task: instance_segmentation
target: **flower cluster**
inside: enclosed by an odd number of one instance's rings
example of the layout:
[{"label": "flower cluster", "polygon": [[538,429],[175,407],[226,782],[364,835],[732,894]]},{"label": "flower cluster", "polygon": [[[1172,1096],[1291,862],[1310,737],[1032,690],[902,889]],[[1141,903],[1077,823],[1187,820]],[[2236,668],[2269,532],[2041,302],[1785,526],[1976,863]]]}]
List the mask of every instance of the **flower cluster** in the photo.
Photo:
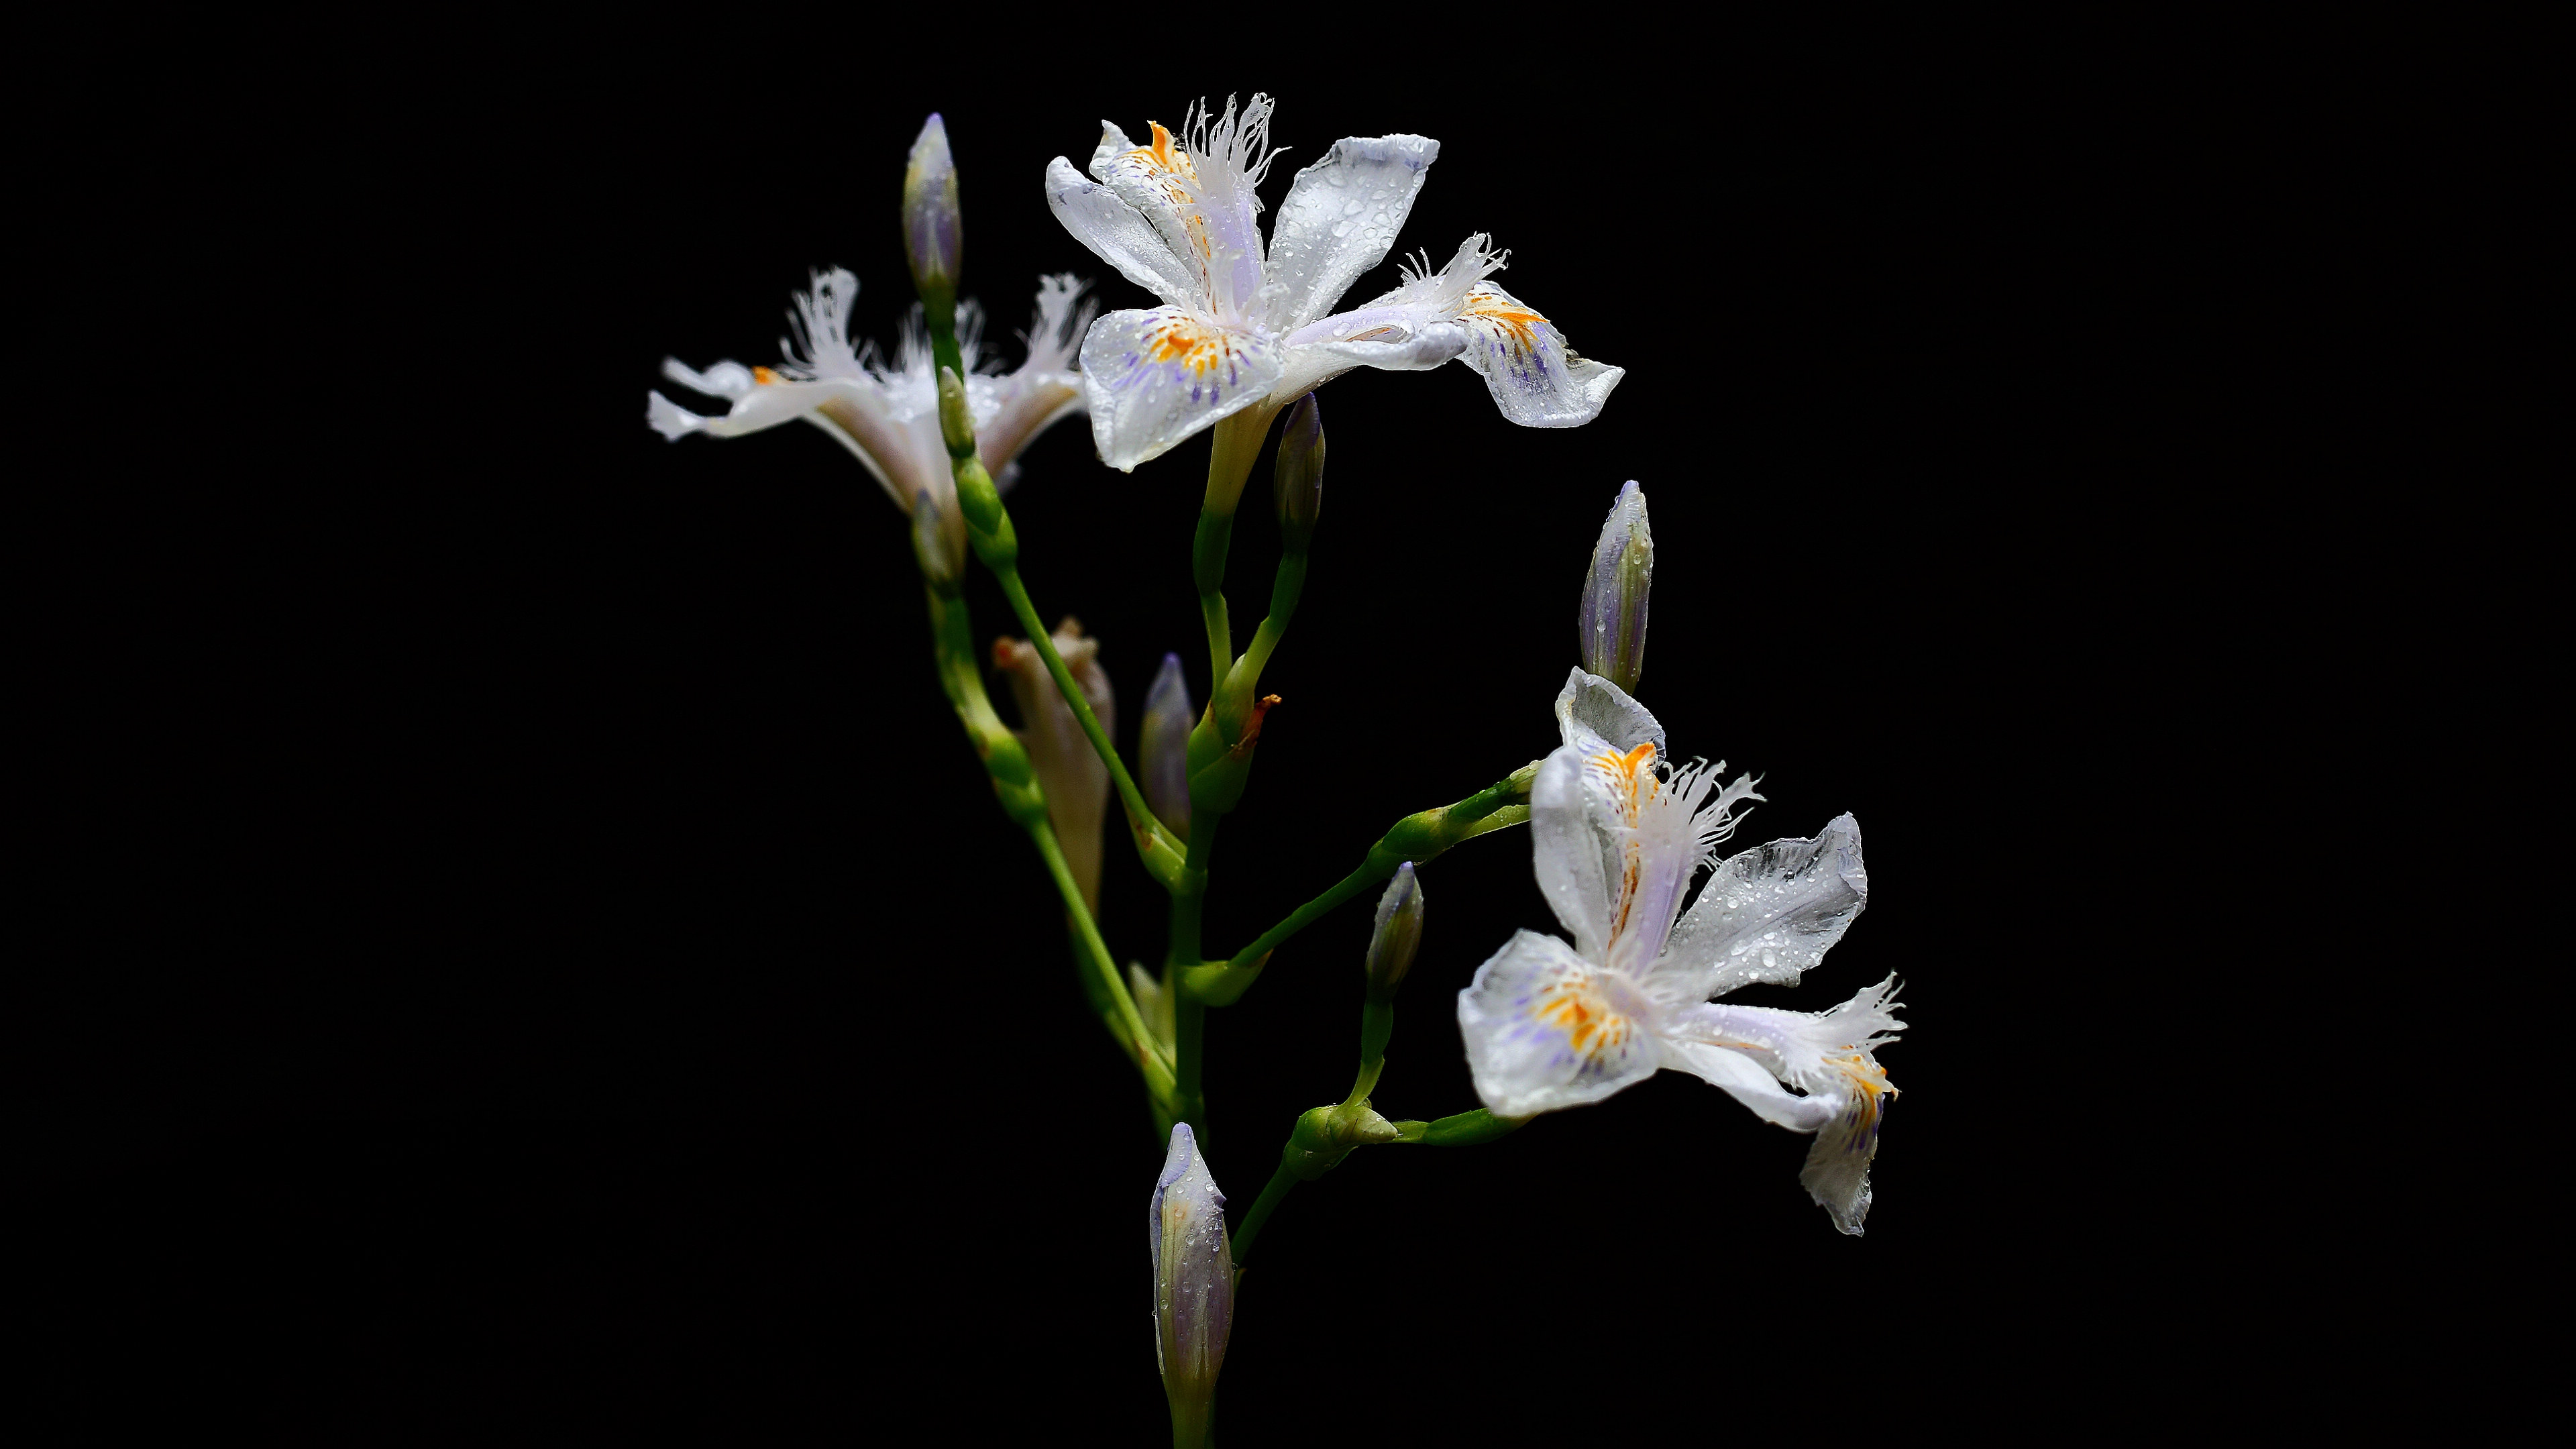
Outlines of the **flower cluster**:
[{"label": "flower cluster", "polygon": [[[1263,666],[1288,630],[1321,525],[1326,447],[1316,389],[1355,367],[1422,372],[1455,361],[1479,374],[1504,417],[1526,427],[1573,427],[1597,418],[1624,371],[1578,355],[1554,323],[1492,281],[1507,257],[1477,233],[1442,264],[1422,253],[1374,300],[1339,311],[1344,293],[1386,259],[1441,147],[1419,134],[1343,138],[1289,181],[1268,234],[1259,225],[1273,105],[1261,94],[1136,140],[1107,122],[1084,168],[1059,155],[1045,170],[1045,202],[1072,237],[1160,303],[1097,317],[1072,275],[1043,278],[1022,366],[1008,373],[985,364],[980,310],[955,296],[964,256],[957,169],[939,116],[916,139],[902,189],[905,247],[918,297],[890,363],[850,337],[856,277],[820,270],[796,301],[776,365],[664,363],[667,377],[729,407],[702,415],[651,392],[647,421],[667,438],[740,436],[802,419],[839,440],[911,519],[941,682],[1004,810],[1048,867],[1092,1008],[1139,1073],[1167,1155],[1149,1203],[1157,1349],[1178,1445],[1205,1441],[1233,1317],[1239,1268],[1290,1188],[1323,1178],[1361,1148],[1489,1144],[1538,1114],[1597,1103],[1665,1068],[1700,1077],[1771,1123],[1813,1137],[1799,1181],[1844,1234],[1863,1232],[1881,1126],[1896,1094],[1876,1056],[1902,1030],[1893,975],[1818,1013],[1727,1003],[1748,984],[1796,985],[1849,930],[1869,898],[1859,825],[1844,813],[1817,834],[1726,852],[1758,781],[1672,752],[1664,726],[1639,699],[1656,552],[1643,489],[1628,482],[1598,534],[1577,615],[1580,658],[1554,701],[1560,746],[1463,801],[1403,817],[1346,876],[1229,957],[1202,951],[1203,902],[1221,820],[1239,806],[1270,696],[1255,698]],[[1168,654],[1144,702],[1132,775],[1114,740],[1119,713],[1094,639],[1069,617],[1049,631],[1017,570],[1024,544],[1001,499],[1030,440],[1072,413],[1087,413],[1099,462],[1125,472],[1212,428],[1210,484],[1190,556],[1213,673],[1207,705],[1193,704],[1178,653]],[[1231,1233],[1204,1148],[1206,1010],[1236,1004],[1290,935],[1384,881],[1363,974],[1360,1060],[1347,1095],[1297,1117],[1274,1176]],[[1452,846],[1525,821],[1537,883],[1564,936],[1517,930],[1456,995],[1455,1017],[1480,1108],[1431,1121],[1391,1120],[1377,1109],[1402,989],[1425,940],[1424,866]],[[1235,499],[1272,421],[1292,405],[1276,458],[1280,556],[1268,614],[1241,652],[1222,591]],[[1114,793],[1141,866],[1172,898],[1162,969],[1117,964],[1097,921]],[[1023,634],[976,648],[959,580],[970,547],[1008,598]],[[1005,726],[985,690],[989,669],[1005,677],[1022,724]]]}]

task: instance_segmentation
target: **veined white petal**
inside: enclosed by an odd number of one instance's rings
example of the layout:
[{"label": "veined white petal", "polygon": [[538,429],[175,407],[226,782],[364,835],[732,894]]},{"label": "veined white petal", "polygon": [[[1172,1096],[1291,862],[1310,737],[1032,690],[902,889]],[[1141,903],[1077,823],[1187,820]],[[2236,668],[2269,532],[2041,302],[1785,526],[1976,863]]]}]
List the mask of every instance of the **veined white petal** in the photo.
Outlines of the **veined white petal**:
[{"label": "veined white petal", "polygon": [[1740,1050],[1723,1046],[1668,1038],[1662,1042],[1666,1066],[1698,1076],[1728,1093],[1763,1119],[1794,1131],[1814,1132],[1833,1120],[1838,1106],[1836,1099],[1798,1095],[1784,1088],[1767,1070]]},{"label": "veined white petal", "polygon": [[1573,669],[1555,704],[1563,744],[1590,752],[1609,750],[1623,753],[1642,743],[1654,743],[1658,756],[1670,756],[1665,732],[1651,712],[1610,681],[1578,668]]},{"label": "veined white petal", "polygon": [[1047,170],[1046,183],[1049,206],[1068,231],[1127,279],[1152,292],[1165,303],[1204,311],[1208,306],[1198,264],[1183,262],[1148,218],[1106,186],[1085,180],[1064,157],[1057,157]]},{"label": "veined white petal", "polygon": [[1537,882],[1553,913],[1575,939],[1576,947],[1586,959],[1607,963],[1623,866],[1624,841],[1614,827],[1605,829],[1604,810],[1586,778],[1592,754],[1570,745],[1550,754],[1533,782],[1530,801],[1534,867]]},{"label": "veined white petal", "polygon": [[1833,1095],[1851,1089],[1855,1081],[1872,1083],[1885,1090],[1884,1074],[1875,1063],[1874,1052],[1906,1027],[1893,1014],[1902,1004],[1888,1000],[1897,988],[1893,976],[1822,1013],[1710,1003],[1667,1015],[1666,1035],[1674,1040],[1704,1042],[1739,1049],[1777,1078],[1815,1095]]},{"label": "veined white petal", "polygon": [[1574,355],[1552,323],[1488,281],[1470,288],[1457,319],[1472,335],[1461,360],[1483,375],[1500,410],[1512,421],[1525,426],[1555,428],[1579,426],[1596,418],[1625,371]]},{"label": "veined white petal", "polygon": [[1439,153],[1439,142],[1419,135],[1398,134],[1372,138],[1345,138],[1296,176],[1274,222],[1268,256],[1268,277],[1275,290],[1267,312],[1274,330],[1285,332],[1301,327],[1328,312],[1355,280],[1384,260]]},{"label": "veined white petal", "polygon": [[1230,329],[1177,307],[1109,313],[1093,325],[1082,348],[1081,361],[1096,446],[1103,462],[1127,472],[1222,419],[1269,396],[1281,372],[1280,348],[1255,333]]},{"label": "veined white petal", "polygon": [[[1197,160],[1159,123],[1149,123],[1151,141],[1136,147],[1117,126],[1104,120],[1102,135],[1087,169],[1111,194],[1138,214],[1161,240],[1182,271],[1203,308],[1214,302],[1206,275],[1210,248],[1204,221],[1197,214]],[[1173,305],[1192,305],[1185,298]]]},{"label": "veined white petal", "polygon": [[784,381],[762,368],[763,382],[736,396],[732,407],[726,415],[701,417],[683,411],[665,400],[649,409],[648,419],[668,437],[675,438],[692,430],[720,437],[735,437],[798,420],[826,402],[854,394],[860,385],[849,380]]},{"label": "veined white petal", "polygon": [[1459,998],[1459,1020],[1476,1089],[1490,1112],[1517,1117],[1596,1102],[1650,1075],[1662,1064],[1653,1008],[1623,974],[1594,967],[1559,939],[1523,929],[1482,966]]},{"label": "veined white petal", "polygon": [[1457,357],[1467,343],[1467,332],[1453,325],[1433,323],[1400,340],[1329,341],[1287,349],[1278,390],[1284,395],[1303,394],[1356,367],[1366,366],[1386,370],[1429,370]]},{"label": "veined white petal", "polygon": [[1738,853],[1717,866],[1673,932],[1664,954],[1669,968],[1699,973],[1704,996],[1717,996],[1751,983],[1795,984],[1804,970],[1815,968],[1866,905],[1868,882],[1856,818],[1844,813],[1813,839],[1782,839]]}]

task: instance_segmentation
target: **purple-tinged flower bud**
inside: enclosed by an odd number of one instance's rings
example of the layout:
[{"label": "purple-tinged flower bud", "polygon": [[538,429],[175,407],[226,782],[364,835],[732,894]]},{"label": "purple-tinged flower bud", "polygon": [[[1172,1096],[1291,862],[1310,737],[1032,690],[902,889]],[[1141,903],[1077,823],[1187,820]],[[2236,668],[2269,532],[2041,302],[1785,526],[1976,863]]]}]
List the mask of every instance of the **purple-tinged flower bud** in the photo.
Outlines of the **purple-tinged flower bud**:
[{"label": "purple-tinged flower bud", "polygon": [[934,112],[927,120],[911,150],[904,181],[902,210],[904,238],[913,277],[926,305],[936,312],[952,305],[962,264],[962,232],[957,176],[941,117]]},{"label": "purple-tinged flower bud", "polygon": [[1198,716],[1189,698],[1179,656],[1168,652],[1146,698],[1139,740],[1143,793],[1154,815],[1179,839],[1187,841],[1191,823],[1191,806],[1188,789],[1187,742]]},{"label": "purple-tinged flower bud", "polygon": [[1368,1000],[1381,1003],[1392,999],[1411,966],[1419,947],[1424,921],[1424,896],[1412,862],[1400,864],[1378,904],[1374,931],[1366,958]]},{"label": "purple-tinged flower bud", "polygon": [[1307,551],[1320,509],[1321,487],[1326,457],[1326,441],[1315,396],[1309,392],[1294,405],[1282,426],[1273,482],[1284,550],[1295,554]]},{"label": "purple-tinged flower bud", "polygon": [[1166,1162],[1150,1202],[1150,1244],[1154,1268],[1158,1362],[1170,1404],[1175,1446],[1204,1443],[1216,1383],[1229,1337],[1236,1277],[1222,1208],[1223,1200],[1187,1123],[1174,1124]]},{"label": "purple-tinged flower bud", "polygon": [[1642,673],[1654,555],[1645,495],[1633,479],[1625,485],[1608,517],[1596,545],[1578,616],[1583,668],[1633,694]]}]

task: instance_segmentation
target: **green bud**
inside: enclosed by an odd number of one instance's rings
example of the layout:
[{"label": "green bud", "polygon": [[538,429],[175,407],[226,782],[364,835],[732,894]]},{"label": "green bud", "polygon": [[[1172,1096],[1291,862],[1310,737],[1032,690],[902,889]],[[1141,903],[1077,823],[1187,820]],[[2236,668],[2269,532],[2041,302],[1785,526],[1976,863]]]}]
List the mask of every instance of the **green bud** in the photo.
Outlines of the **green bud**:
[{"label": "green bud", "polygon": [[943,440],[952,460],[962,460],[975,454],[976,442],[973,417],[964,386],[955,371],[942,366],[939,373],[939,414]]},{"label": "green bud", "polygon": [[1285,551],[1303,554],[1308,548],[1320,509],[1322,479],[1326,458],[1326,443],[1316,398],[1309,392],[1296,403],[1283,423],[1274,476],[1275,501]]},{"label": "green bud", "polygon": [[1317,1107],[1300,1116],[1282,1153],[1283,1165],[1301,1181],[1312,1181],[1333,1169],[1356,1147],[1397,1141],[1401,1135],[1397,1127],[1364,1102]]},{"label": "green bud", "polygon": [[958,180],[941,116],[934,112],[927,120],[911,150],[904,179],[902,213],[905,244],[915,284],[929,310],[944,312],[953,310],[956,285],[962,269],[962,224],[958,196]]},{"label": "green bud", "polygon": [[1368,998],[1372,1003],[1390,1002],[1408,972],[1418,951],[1424,920],[1424,896],[1413,864],[1409,861],[1398,867],[1378,905],[1374,930],[1366,958]]},{"label": "green bud", "polygon": [[1580,648],[1586,670],[1633,694],[1641,677],[1654,554],[1645,496],[1633,479],[1624,486],[1600,533],[1586,581],[1579,617]]}]

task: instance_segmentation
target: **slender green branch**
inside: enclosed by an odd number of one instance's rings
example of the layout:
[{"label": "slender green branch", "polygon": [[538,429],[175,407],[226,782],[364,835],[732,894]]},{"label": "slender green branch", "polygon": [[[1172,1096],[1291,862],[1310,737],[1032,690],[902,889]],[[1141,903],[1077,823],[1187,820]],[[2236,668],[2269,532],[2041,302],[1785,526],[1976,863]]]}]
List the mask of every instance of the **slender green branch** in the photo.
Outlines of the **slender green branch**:
[{"label": "slender green branch", "polygon": [[1361,865],[1223,962],[1190,967],[1181,975],[1185,997],[1216,1005],[1232,1004],[1250,986],[1272,951],[1332,909],[1390,877],[1405,862],[1424,863],[1460,842],[1527,819],[1526,801],[1540,762],[1534,761],[1495,784],[1452,805],[1423,811],[1399,821],[1372,847]]},{"label": "slender green branch", "polygon": [[1288,1163],[1284,1161],[1247,1212],[1230,1239],[1231,1256],[1238,1275],[1242,1271],[1250,1250],[1262,1228],[1280,1203],[1301,1179]]},{"label": "slender green branch", "polygon": [[1228,605],[1221,588],[1229,546],[1233,515],[1201,512],[1193,542],[1193,579],[1197,590],[1212,672],[1212,692],[1222,688],[1233,663]]},{"label": "slender green branch", "polygon": [[1531,1119],[1498,1117],[1481,1108],[1432,1121],[1404,1120],[1393,1124],[1400,1134],[1396,1142],[1435,1146],[1471,1146],[1492,1142],[1518,1129]]},{"label": "slender green branch", "polygon": [[1159,1042],[1136,1007],[1123,978],[1084,905],[1081,890],[1063,856],[1050,824],[1042,817],[1026,826],[1064,901],[1068,919],[1076,934],[1083,959],[1114,1010],[1113,1032],[1125,1043],[1152,1092],[1168,1101],[1174,1094],[1174,1071]]}]

